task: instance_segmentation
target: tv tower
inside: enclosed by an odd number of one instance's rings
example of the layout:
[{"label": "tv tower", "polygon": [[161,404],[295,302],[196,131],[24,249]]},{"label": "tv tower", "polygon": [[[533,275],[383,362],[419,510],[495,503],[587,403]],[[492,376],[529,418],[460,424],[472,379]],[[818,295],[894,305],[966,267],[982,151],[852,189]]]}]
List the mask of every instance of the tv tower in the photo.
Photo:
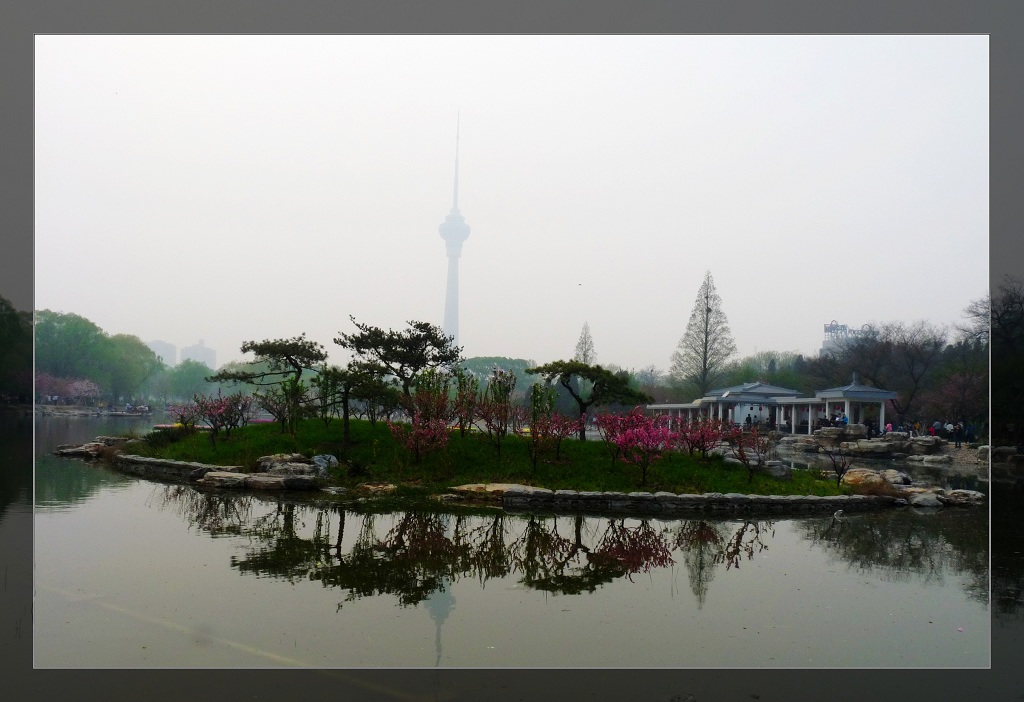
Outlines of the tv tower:
[{"label": "tv tower", "polygon": [[457,116],[456,150],[453,204],[451,211],[439,226],[440,237],[445,241],[448,260],[447,283],[443,323],[442,329],[446,335],[454,337],[454,343],[458,345],[458,319],[459,288],[458,265],[463,243],[469,237],[470,229],[458,209],[458,161],[459,139],[459,121]]}]

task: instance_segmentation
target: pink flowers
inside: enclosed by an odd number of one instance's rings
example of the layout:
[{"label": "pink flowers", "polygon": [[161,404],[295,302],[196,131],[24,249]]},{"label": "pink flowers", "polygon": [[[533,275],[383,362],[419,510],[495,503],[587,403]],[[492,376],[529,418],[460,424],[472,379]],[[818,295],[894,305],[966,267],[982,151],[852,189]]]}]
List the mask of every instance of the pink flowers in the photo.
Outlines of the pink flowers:
[{"label": "pink flowers", "polygon": [[[239,392],[224,397],[218,389],[217,396],[195,395],[192,404],[197,417],[202,417],[211,427],[210,439],[215,446],[218,431],[225,428],[225,436],[229,438],[231,429],[239,427],[248,422],[253,400],[251,396],[245,395]],[[175,417],[180,416],[171,410]],[[180,422],[185,425],[184,421]]]},{"label": "pink flowers", "polygon": [[677,434],[671,430],[671,419],[666,415],[660,415],[652,418],[645,415],[638,406],[627,415],[598,414],[596,421],[606,442],[614,444],[623,460],[638,466],[641,470],[641,484],[645,486],[648,469],[675,445]]}]

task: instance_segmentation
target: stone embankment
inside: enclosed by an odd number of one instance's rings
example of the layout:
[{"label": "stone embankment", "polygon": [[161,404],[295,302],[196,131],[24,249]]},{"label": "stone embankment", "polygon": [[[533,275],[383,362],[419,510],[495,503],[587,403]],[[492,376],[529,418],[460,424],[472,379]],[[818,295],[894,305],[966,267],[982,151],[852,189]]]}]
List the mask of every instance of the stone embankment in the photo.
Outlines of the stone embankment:
[{"label": "stone embankment", "polygon": [[[798,495],[752,495],[737,493],[677,494],[669,492],[596,492],[548,489],[508,483],[472,484],[454,487],[444,501],[468,499],[499,503],[508,511],[543,510],[571,512],[622,513],[653,515],[671,515],[706,512],[727,514],[752,512],[795,513],[842,510],[853,511],[902,506],[926,507],[969,506],[986,504],[985,493],[967,490],[946,490],[934,487],[902,486],[907,477],[895,470],[888,477],[863,468],[848,472],[851,478],[846,484],[876,486],[885,483],[889,485],[889,495],[850,495],[828,496]],[[868,476],[869,472],[878,475],[877,480]]]},{"label": "stone embankment", "polygon": [[54,453],[58,456],[94,460],[106,455],[112,468],[122,472],[150,479],[191,483],[198,486],[214,488],[265,490],[313,490],[321,487],[329,469],[337,465],[337,458],[329,455],[320,455],[308,458],[300,454],[277,454],[258,458],[254,472],[247,472],[243,466],[225,466],[147,457],[117,452],[107,453],[108,449],[115,447],[123,448],[134,440],[123,437],[100,437],[81,445],[62,445]]}]

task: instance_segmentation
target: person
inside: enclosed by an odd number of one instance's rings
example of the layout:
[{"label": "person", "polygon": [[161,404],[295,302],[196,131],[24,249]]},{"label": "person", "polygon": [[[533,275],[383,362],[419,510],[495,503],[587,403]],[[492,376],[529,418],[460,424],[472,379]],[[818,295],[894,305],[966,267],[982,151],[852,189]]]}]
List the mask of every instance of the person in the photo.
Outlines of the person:
[{"label": "person", "polygon": [[963,425],[961,422],[957,422],[953,429],[953,433],[955,444],[955,448],[961,448],[961,443],[963,431]]},{"label": "person", "polygon": [[747,428],[750,428],[752,424],[752,418],[751,414],[748,413],[748,414],[745,420],[745,425],[746,423]]},{"label": "person", "polygon": [[921,427],[920,421],[915,421],[913,427],[913,436],[919,436]]},{"label": "person", "polygon": [[848,419],[847,414],[843,413],[841,418],[841,422],[844,428],[848,425]]},{"label": "person", "polygon": [[932,425],[928,427],[928,429],[929,435],[934,437],[936,434],[936,430],[934,425]]},{"label": "person", "polygon": [[891,422],[888,422],[885,426],[885,432],[888,433],[893,431],[893,428]]}]

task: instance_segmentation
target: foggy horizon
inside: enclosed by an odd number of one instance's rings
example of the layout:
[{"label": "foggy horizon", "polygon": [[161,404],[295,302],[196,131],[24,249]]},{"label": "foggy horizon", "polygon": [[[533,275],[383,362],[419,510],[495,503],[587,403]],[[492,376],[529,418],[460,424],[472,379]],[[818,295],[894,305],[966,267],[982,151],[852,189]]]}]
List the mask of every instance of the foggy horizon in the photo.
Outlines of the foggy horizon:
[{"label": "foggy horizon", "polygon": [[438,227],[452,208],[457,114],[459,121],[459,210],[472,230],[460,257],[459,342],[466,356],[505,356],[545,362],[571,358],[584,323],[590,326],[599,365],[667,370],[706,270],[711,272],[740,357],[767,350],[817,355],[832,320],[852,328],[894,321],[957,324],[966,305],[988,293],[988,39],[984,36],[659,36],[650,37],[82,36],[36,36],[35,308],[83,315],[111,334],[126,333],[184,348],[202,339],[217,355],[217,364],[252,358],[238,349],[244,341],[308,334],[340,365],[349,357],[332,339],[355,328],[348,319],[401,330],[409,319],[442,323],[447,260]]}]

